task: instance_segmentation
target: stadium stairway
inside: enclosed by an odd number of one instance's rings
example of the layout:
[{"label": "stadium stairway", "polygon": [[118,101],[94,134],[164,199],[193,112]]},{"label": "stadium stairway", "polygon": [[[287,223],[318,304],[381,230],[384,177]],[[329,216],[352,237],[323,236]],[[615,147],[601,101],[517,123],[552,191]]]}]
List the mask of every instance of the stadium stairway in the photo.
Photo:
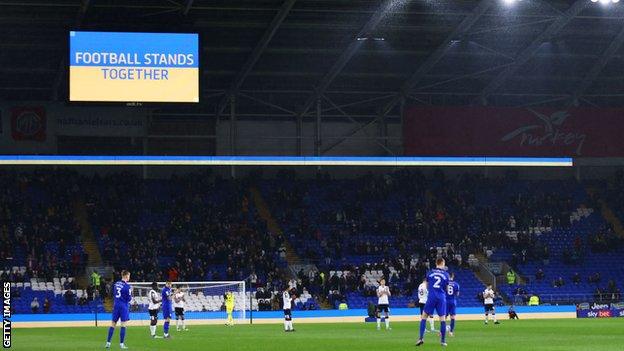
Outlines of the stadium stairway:
[{"label": "stadium stairway", "polygon": [[[268,205],[257,188],[253,187],[249,189],[252,195],[255,206],[256,207],[261,218],[265,220],[268,228],[272,233],[283,234],[282,229],[274,218],[271,213]],[[289,266],[296,265],[300,265],[302,262],[298,255],[286,236],[284,236],[285,240],[286,254],[286,260]]]},{"label": "stadium stairway", "polygon": [[[624,238],[624,227],[622,223],[618,217],[614,212],[609,206],[605,200],[601,198],[598,198],[598,202],[600,206],[600,211],[605,221],[611,225],[615,233],[619,236]],[[590,195],[596,193],[596,190],[592,188],[588,188],[587,191]]]},{"label": "stadium stairway", "polygon": [[[74,215],[80,226],[81,236],[84,249],[88,255],[87,267],[96,267],[103,266],[103,262],[91,224],[89,223],[87,209],[83,198],[78,198],[73,201],[72,207]],[[89,270],[88,268],[83,276],[75,277],[79,286],[85,287],[89,285]]]},{"label": "stadium stairway", "polygon": [[[498,288],[499,283],[496,275],[487,268],[489,261],[485,255],[481,253],[476,253],[475,256],[479,261],[480,265],[480,269],[473,271],[476,278],[485,286],[491,283],[493,279],[497,282],[496,288],[500,291]],[[510,266],[505,262],[503,260],[502,265],[501,276],[504,278]],[[516,274],[517,282],[520,286],[525,284],[524,278],[521,277],[520,274]],[[506,303],[509,303],[508,299],[503,295],[503,298]]]}]

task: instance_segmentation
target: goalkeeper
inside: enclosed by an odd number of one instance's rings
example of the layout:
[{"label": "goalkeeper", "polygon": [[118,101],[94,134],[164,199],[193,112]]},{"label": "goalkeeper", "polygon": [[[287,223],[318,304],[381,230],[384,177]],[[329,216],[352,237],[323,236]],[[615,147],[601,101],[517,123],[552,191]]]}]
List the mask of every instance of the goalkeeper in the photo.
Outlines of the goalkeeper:
[{"label": "goalkeeper", "polygon": [[227,315],[227,319],[226,326],[232,326],[234,325],[233,316],[232,316],[234,308],[234,296],[232,292],[228,291],[225,295],[225,306]]}]

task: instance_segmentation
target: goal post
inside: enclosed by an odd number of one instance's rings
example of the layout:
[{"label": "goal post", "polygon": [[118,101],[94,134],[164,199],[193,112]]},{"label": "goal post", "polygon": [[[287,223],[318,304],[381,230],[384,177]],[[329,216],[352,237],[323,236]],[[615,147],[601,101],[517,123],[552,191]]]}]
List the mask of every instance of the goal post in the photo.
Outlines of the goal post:
[{"label": "goal post", "polygon": [[[246,311],[257,307],[257,301],[251,299],[250,292],[246,291],[245,281],[194,281],[192,282],[172,282],[172,295],[179,287],[184,294],[185,298],[184,308],[187,324],[218,324],[225,323],[227,316],[225,305],[225,293],[231,292],[234,297],[234,307],[232,315],[236,325],[246,323]],[[130,309],[139,325],[149,325],[150,320],[148,312],[149,299],[148,295],[151,288],[152,282],[130,282],[132,289],[132,300]],[[165,282],[157,282],[159,295],[165,286]],[[176,319],[172,301],[172,320]],[[159,311],[158,319],[162,321],[162,307]]]}]

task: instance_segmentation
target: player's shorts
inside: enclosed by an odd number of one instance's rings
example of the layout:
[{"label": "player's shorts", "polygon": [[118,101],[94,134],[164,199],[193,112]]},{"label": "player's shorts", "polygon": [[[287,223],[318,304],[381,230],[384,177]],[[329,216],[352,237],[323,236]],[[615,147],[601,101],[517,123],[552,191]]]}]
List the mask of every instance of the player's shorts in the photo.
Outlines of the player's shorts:
[{"label": "player's shorts", "polygon": [[172,307],[163,305],[162,308],[162,312],[164,320],[165,319],[171,318],[171,308]]},{"label": "player's shorts", "polygon": [[121,320],[121,322],[125,322],[129,321],[129,307],[126,305],[121,305],[115,304],[113,309],[112,316],[112,321],[115,322]]},{"label": "player's shorts", "polygon": [[421,316],[424,311],[425,303],[419,303],[420,312]]},{"label": "player's shorts", "polygon": [[447,302],[446,309],[446,315],[449,316],[455,316],[456,314],[456,304],[455,302],[451,303]]},{"label": "player's shorts", "polygon": [[284,316],[286,320],[290,320],[292,317],[291,313],[291,309],[286,309],[282,310],[284,311]]},{"label": "player's shorts", "polygon": [[389,305],[387,304],[379,304],[377,307],[379,312],[384,312],[388,313],[389,311]]},{"label": "player's shorts", "polygon": [[226,306],[226,313],[230,314],[231,313],[233,312],[234,308],[234,306]]},{"label": "player's shorts", "polygon": [[434,295],[430,295],[426,303],[424,308],[424,312],[428,315],[433,315],[434,311],[437,312],[438,316],[442,317],[446,316],[446,300],[445,296],[439,297]]},{"label": "player's shorts", "polygon": [[178,316],[183,316],[184,314],[184,308],[178,307],[176,307],[175,310],[175,315]]},{"label": "player's shorts", "polygon": [[484,307],[485,312],[493,312],[494,310],[494,304],[485,304]]}]

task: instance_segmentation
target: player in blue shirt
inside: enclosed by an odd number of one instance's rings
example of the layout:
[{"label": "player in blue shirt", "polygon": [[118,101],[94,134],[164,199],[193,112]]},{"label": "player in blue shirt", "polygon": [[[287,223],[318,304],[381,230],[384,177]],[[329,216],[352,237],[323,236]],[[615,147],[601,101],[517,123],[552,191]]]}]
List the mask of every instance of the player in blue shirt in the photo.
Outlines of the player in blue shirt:
[{"label": "player in blue shirt", "polygon": [[459,284],[454,281],[455,274],[450,272],[450,280],[447,286],[447,293],[446,298],[447,300],[446,317],[450,317],[450,335],[453,336],[455,327],[455,321],[457,302],[457,297],[459,296],[460,288]]},{"label": "player in blue shirt", "polygon": [[426,277],[428,286],[428,298],[421,316],[419,340],[417,341],[416,346],[420,346],[425,343],[423,339],[426,328],[426,324],[427,318],[435,312],[437,312],[441,324],[440,328],[441,332],[441,342],[442,346],[447,346],[445,341],[446,333],[446,301],[447,287],[450,279],[445,266],[445,260],[439,257],[436,261],[436,267],[428,272]]},{"label": "player in blue shirt", "polygon": [[169,281],[167,281],[164,288],[163,288],[161,293],[162,301],[162,309],[163,317],[165,321],[163,326],[164,330],[164,338],[169,338],[169,329],[172,307],[172,289],[171,291],[172,283]]},{"label": "player in blue shirt", "polygon": [[109,327],[107,340],[105,348],[110,348],[111,340],[116,327],[117,321],[121,320],[120,337],[120,349],[127,349],[124,343],[126,328],[126,324],[129,319],[129,307],[132,297],[132,289],[128,282],[130,279],[130,272],[126,270],[122,270],[121,275],[121,280],[116,282],[113,287],[113,293],[114,303],[111,327]]}]

